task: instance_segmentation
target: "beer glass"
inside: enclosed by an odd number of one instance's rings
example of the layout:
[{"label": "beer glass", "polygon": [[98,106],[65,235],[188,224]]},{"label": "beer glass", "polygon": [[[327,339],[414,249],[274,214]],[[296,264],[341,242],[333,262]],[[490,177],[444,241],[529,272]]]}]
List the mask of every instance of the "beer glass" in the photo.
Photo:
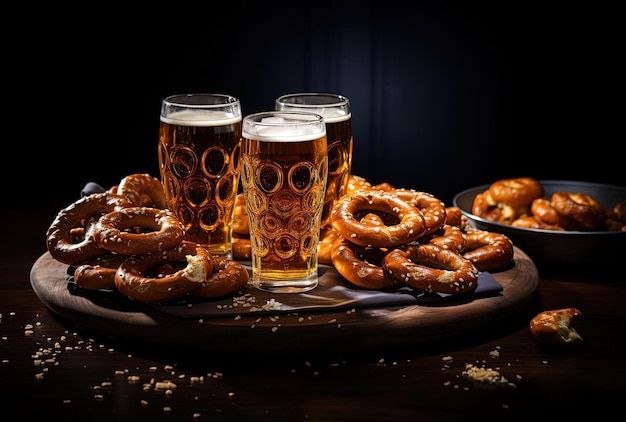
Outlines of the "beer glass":
[{"label": "beer glass", "polygon": [[327,178],[328,164],[326,130],[323,117],[312,113],[269,111],[249,115],[243,118],[241,179],[250,226],[252,271],[251,284],[257,288],[275,293],[298,293],[311,290],[318,285],[318,249],[322,208]]},{"label": "beer glass", "polygon": [[275,109],[310,112],[322,115],[326,125],[328,147],[328,175],[321,227],[330,228],[330,213],[334,204],[339,198],[347,193],[348,180],[350,175],[352,164],[353,140],[351,120],[351,112],[349,99],[341,95],[329,93],[293,93],[278,97],[275,101]]},{"label": "beer glass", "polygon": [[238,188],[240,167],[242,115],[239,99],[228,95],[208,93],[196,93],[170,96],[162,100],[158,149],[159,169],[169,209],[175,213],[185,226],[185,239],[202,245],[212,254],[232,258],[232,226],[234,215],[234,203]]}]

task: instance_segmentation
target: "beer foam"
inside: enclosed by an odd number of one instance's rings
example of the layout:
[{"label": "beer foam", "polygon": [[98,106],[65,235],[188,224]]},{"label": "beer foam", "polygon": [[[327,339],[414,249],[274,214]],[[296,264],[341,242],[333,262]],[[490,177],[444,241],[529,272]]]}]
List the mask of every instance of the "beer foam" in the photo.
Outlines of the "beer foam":
[{"label": "beer foam", "polygon": [[190,126],[219,126],[232,124],[240,122],[243,118],[239,115],[235,115],[224,111],[216,110],[184,110],[170,113],[166,116],[161,116],[160,118],[163,122],[175,125]]},{"label": "beer foam", "polygon": [[242,136],[248,139],[263,141],[286,142],[293,142],[313,140],[326,135],[325,126],[315,125],[301,124],[294,126],[284,126],[283,124],[292,121],[278,115],[264,118],[260,121],[268,125],[251,127],[245,123]]},{"label": "beer foam", "polygon": [[335,123],[347,120],[351,118],[351,112],[347,111],[343,109],[328,107],[321,106],[321,107],[310,106],[306,106],[300,107],[290,104],[286,106],[284,110],[305,112],[314,113],[322,116],[326,123]]}]

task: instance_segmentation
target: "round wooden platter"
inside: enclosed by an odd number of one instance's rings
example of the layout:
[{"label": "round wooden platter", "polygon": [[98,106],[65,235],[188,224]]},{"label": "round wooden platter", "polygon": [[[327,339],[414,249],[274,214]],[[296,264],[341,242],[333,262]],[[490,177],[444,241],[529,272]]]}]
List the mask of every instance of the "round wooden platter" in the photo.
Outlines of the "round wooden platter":
[{"label": "round wooden platter", "polygon": [[357,309],[353,311],[340,310],[272,315],[269,311],[267,316],[247,315],[243,312],[234,318],[185,319],[170,315],[116,294],[104,294],[96,300],[71,293],[68,289],[67,265],[56,261],[46,252],[33,265],[30,276],[32,288],[41,301],[53,312],[81,326],[119,337],[158,344],[182,346],[200,350],[270,352],[323,352],[375,350],[405,345],[430,343],[481,330],[518,312],[526,306],[534,294],[539,280],[537,268],[527,254],[515,247],[515,263],[507,270],[491,274],[503,287],[503,291],[494,296],[419,305]]}]

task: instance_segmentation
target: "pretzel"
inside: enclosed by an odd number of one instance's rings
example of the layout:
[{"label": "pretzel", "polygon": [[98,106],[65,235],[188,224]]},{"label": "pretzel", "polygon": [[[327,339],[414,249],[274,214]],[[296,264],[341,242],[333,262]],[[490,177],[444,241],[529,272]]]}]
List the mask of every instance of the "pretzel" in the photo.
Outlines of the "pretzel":
[{"label": "pretzel", "polygon": [[[416,240],[422,236],[426,229],[425,220],[420,210],[392,193],[364,189],[343,197],[337,201],[331,213],[331,224],[334,229],[351,242],[361,246],[390,247],[402,245]],[[384,225],[374,227],[370,224],[361,222],[357,214],[367,215],[367,213],[385,214],[394,218],[397,222],[396,224]]]},{"label": "pretzel", "polygon": [[167,202],[162,183],[156,178],[148,174],[142,174],[138,173],[125,176],[120,182],[116,189],[117,194],[124,197],[135,206],[140,206],[153,207],[161,209],[167,208]]},{"label": "pretzel", "polygon": [[[111,252],[127,255],[144,254],[152,252],[162,251],[176,247],[183,239],[185,233],[183,225],[173,213],[166,209],[160,209],[145,207],[127,207],[106,214],[99,219],[95,225],[94,234],[98,246]],[[142,228],[142,232],[136,233],[126,229]]]},{"label": "pretzel", "polygon": [[91,261],[89,261],[76,267],[73,273],[74,281],[78,286],[84,289],[91,290],[107,289],[108,290],[115,289],[115,273],[119,267],[127,257],[123,255],[113,254],[109,254]]},{"label": "pretzel", "polygon": [[529,323],[529,329],[534,338],[539,342],[550,346],[569,345],[583,341],[582,336],[576,331],[575,326],[582,317],[582,313],[577,308],[564,308],[544,311],[536,315]]},{"label": "pretzel", "polygon": [[241,260],[251,260],[251,243],[250,236],[240,235],[233,232],[232,245],[232,254],[234,259]]},{"label": "pretzel", "polygon": [[386,272],[393,278],[414,288],[427,292],[435,292],[453,294],[467,293],[476,290],[479,272],[472,262],[456,252],[431,244],[425,245],[415,245],[396,249],[388,253],[383,259],[382,265]]},{"label": "pretzel", "polygon": [[534,199],[538,198],[543,196],[543,185],[537,180],[530,177],[517,177],[519,178],[502,179],[495,182],[490,185],[488,190],[491,196],[496,203],[500,203],[514,208],[525,207],[529,207]]},{"label": "pretzel", "polygon": [[360,190],[371,188],[372,184],[363,177],[352,174],[350,174],[348,179],[348,183],[346,193],[347,195],[351,195]]},{"label": "pretzel", "polygon": [[500,179],[490,185],[487,190],[476,195],[473,202],[472,210],[473,214],[492,221],[508,224],[520,217],[530,214],[530,207],[533,200],[543,196],[543,185],[536,179],[529,177],[517,177],[519,178]]},{"label": "pretzel", "polygon": [[350,242],[344,238],[340,237],[333,243],[331,257],[332,263],[337,271],[348,281],[352,284],[361,288],[377,290],[391,290],[401,286],[401,283],[387,274],[382,267],[382,260],[387,252],[387,249],[360,246]]},{"label": "pretzel", "polygon": [[565,230],[579,230],[582,225],[575,220],[559,212],[552,204],[551,200],[543,197],[534,200],[531,204],[531,214],[547,226],[557,226],[562,228]]},{"label": "pretzel", "polygon": [[243,193],[239,193],[236,197],[234,205],[234,214],[232,226],[232,230],[234,234],[249,236],[250,231],[248,215],[245,202],[245,197]]},{"label": "pretzel", "polygon": [[551,199],[552,206],[561,214],[574,220],[580,224],[583,230],[605,230],[604,224],[607,216],[606,210],[590,195],[584,193],[566,192],[560,191],[552,194]]},{"label": "pretzel", "polygon": [[497,222],[501,220],[502,212],[490,195],[488,190],[479,193],[474,197],[472,205],[472,214],[477,216],[488,220]]},{"label": "pretzel", "polygon": [[487,231],[473,231],[466,233],[466,244],[461,252],[462,256],[472,262],[479,271],[485,271],[499,269],[513,262],[514,256],[514,250],[512,241],[506,235]]},{"label": "pretzel", "polygon": [[332,248],[335,242],[336,241],[341,238],[341,235],[335,230],[331,228],[321,229],[320,239],[318,245],[318,263],[326,265],[333,265],[332,260]]},{"label": "pretzel", "polygon": [[425,223],[425,230],[423,234],[425,236],[437,231],[444,223],[446,219],[446,211],[444,203],[433,195],[429,193],[425,192],[408,189],[396,189],[392,192],[401,199],[415,206],[422,212]]},{"label": "pretzel", "polygon": [[104,192],[102,193],[95,193],[81,198],[59,212],[47,230],[46,237],[47,248],[51,256],[58,261],[70,265],[78,265],[106,254],[107,250],[103,248],[95,241],[93,227],[95,221],[103,214],[118,210],[130,204],[121,196]]},{"label": "pretzel", "polygon": [[236,261],[214,255],[213,260],[213,270],[206,280],[202,282],[198,288],[194,289],[189,293],[190,297],[198,298],[213,299],[229,296],[235,293],[246,285],[249,279],[249,274],[245,267]]},{"label": "pretzel", "polygon": [[526,216],[520,217],[515,220],[511,223],[511,226],[520,228],[531,229],[553,230],[556,231],[565,231],[564,227],[547,224],[542,221],[538,218],[533,215],[528,215]]},{"label": "pretzel", "polygon": [[445,224],[442,228],[428,236],[423,237],[419,242],[422,243],[434,244],[447,249],[460,253],[466,246],[467,240],[466,242],[465,232],[456,226]]},{"label": "pretzel", "polygon": [[[163,251],[131,256],[126,259],[118,268],[115,275],[115,286],[120,293],[134,300],[141,302],[166,302],[178,299],[192,291],[202,286],[213,271],[213,260],[209,252],[204,248],[183,240],[178,247]],[[184,268],[176,270],[175,266],[165,265],[171,262],[176,263],[187,263]],[[167,268],[172,268],[172,273],[163,273]],[[159,269],[160,273],[153,271]]]},{"label": "pretzel", "polygon": [[455,206],[450,206],[445,208],[445,212],[446,216],[444,224],[450,225],[458,227],[462,230],[465,230],[469,222],[467,217],[462,213],[461,209]]}]

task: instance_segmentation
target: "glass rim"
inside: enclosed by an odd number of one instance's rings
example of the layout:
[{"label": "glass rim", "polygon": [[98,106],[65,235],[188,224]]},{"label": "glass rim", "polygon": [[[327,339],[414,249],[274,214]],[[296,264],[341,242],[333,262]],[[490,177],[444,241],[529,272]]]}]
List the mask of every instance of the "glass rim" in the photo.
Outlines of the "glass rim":
[{"label": "glass rim", "polygon": [[[240,100],[236,97],[229,94],[215,93],[201,93],[173,94],[162,99],[162,104],[175,107],[196,108],[217,108],[227,106],[240,105]],[[206,99],[213,99],[213,102],[207,102]]]},{"label": "glass rim", "polygon": [[[278,110],[272,110],[268,111],[264,111],[251,114],[244,116],[243,120],[246,122],[269,126],[283,126],[291,122],[291,124],[302,125],[324,123],[324,117],[317,113],[300,111]],[[284,122],[262,121],[263,117],[278,117],[281,115],[294,116],[302,116],[302,119],[292,119],[288,122]]]},{"label": "glass rim", "polygon": [[[243,118],[242,129],[242,137],[250,139],[273,142],[294,141],[306,141],[313,140],[326,135],[326,124],[323,116],[319,114],[299,111],[291,111],[274,110],[255,113],[247,115]],[[273,117],[277,118],[284,117],[288,120],[266,120]],[[289,128],[288,132],[281,130],[281,128]]]},{"label": "glass rim", "polygon": [[[339,94],[323,92],[299,92],[295,93],[284,94],[276,98],[276,104],[292,105],[296,105],[302,108],[336,107],[342,107],[349,106],[350,100],[343,95]],[[319,98],[327,98],[330,100],[317,103],[287,102],[284,101],[295,98],[306,98],[304,97]]]}]

